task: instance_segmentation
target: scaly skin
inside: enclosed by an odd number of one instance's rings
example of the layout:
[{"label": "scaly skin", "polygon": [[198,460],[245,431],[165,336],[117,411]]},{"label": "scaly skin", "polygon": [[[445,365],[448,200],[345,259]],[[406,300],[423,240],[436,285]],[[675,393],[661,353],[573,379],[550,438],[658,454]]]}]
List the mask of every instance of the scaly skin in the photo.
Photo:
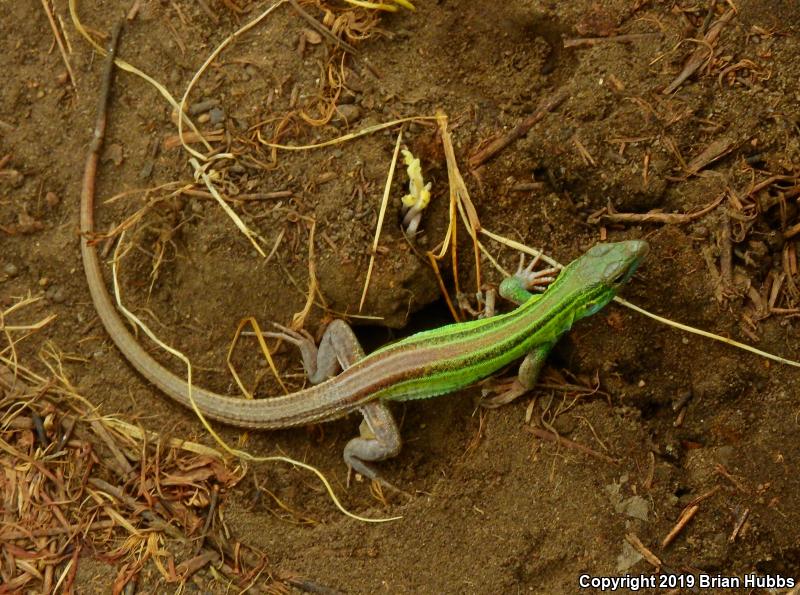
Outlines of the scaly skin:
[{"label": "scaly skin", "polygon": [[[598,245],[567,266],[544,294],[529,300],[511,312],[486,319],[453,324],[414,335],[373,352],[329,380],[288,395],[254,400],[247,400],[218,394],[196,386],[192,386],[192,397],[203,415],[226,424],[250,429],[277,429],[337,419],[359,409],[369,402],[429,398],[458,390],[490,375],[542,345],[553,343],[578,320],[597,311],[613,299],[620,285],[629,278],[647,251],[647,244],[641,240]],[[156,361],[134,338],[114,306],[105,285],[95,247],[87,241],[93,230],[92,205],[84,202],[81,209],[81,248],[88,285],[97,313],[111,338],[131,365],[161,391],[186,407],[191,407],[187,383]]]},{"label": "scaly skin", "polygon": [[[376,480],[378,475],[366,462],[383,460],[398,453],[401,446],[400,432],[387,406],[387,401],[428,398],[455,391],[490,375],[524,355],[517,380],[495,403],[507,402],[532,387],[551,347],[576,321],[594,313],[606,305],[633,273],[648,249],[643,240],[597,245],[565,268],[542,296],[531,296],[526,290],[526,270],[501,284],[500,293],[522,305],[505,315],[446,326],[417,334],[365,356],[351,329],[342,321],[335,321],[327,328],[319,350],[306,338],[287,329],[278,334],[299,347],[310,379],[319,384],[288,395],[266,399],[248,400],[221,395],[189,384],[164,367],[137,343],[112,302],[104,282],[97,250],[90,241],[94,231],[94,204],[96,171],[105,130],[107,101],[120,26],[112,37],[100,97],[100,109],[85,168],[80,209],[81,251],[89,289],[96,311],[111,338],[132,366],[163,392],[186,407],[195,406],[205,416],[234,426],[257,429],[276,429],[335,419],[357,410],[365,416],[360,437],[352,439],[344,449],[344,459],[352,469]],[[346,368],[337,376],[332,376],[339,366]]]}]

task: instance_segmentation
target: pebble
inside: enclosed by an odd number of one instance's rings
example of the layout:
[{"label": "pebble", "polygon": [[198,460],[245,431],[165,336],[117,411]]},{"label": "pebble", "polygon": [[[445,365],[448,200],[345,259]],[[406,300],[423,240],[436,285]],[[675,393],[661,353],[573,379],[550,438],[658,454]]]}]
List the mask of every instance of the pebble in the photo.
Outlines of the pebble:
[{"label": "pebble", "polygon": [[225,118],[225,111],[218,107],[214,107],[208,112],[211,124],[214,125],[223,122]]},{"label": "pebble", "polygon": [[46,297],[51,301],[55,303],[59,304],[63,303],[66,299],[66,293],[62,287],[54,286],[49,287],[46,293]]},{"label": "pebble", "polygon": [[346,88],[342,90],[340,95],[338,99],[338,105],[352,104],[356,102],[359,97],[357,93],[351,91]]},{"label": "pebble", "polygon": [[220,102],[216,99],[206,99],[195,103],[188,107],[188,111],[190,115],[195,116],[206,112],[217,106]]},{"label": "pebble", "polygon": [[351,104],[342,104],[337,106],[337,111],[333,119],[334,123],[346,123],[351,125],[358,120],[361,114],[361,110],[357,105]]},{"label": "pebble", "polygon": [[51,191],[46,193],[45,200],[46,204],[50,207],[55,207],[60,203],[60,199],[58,195]]},{"label": "pebble", "polygon": [[552,427],[557,431],[559,435],[569,435],[573,433],[576,428],[577,424],[576,420],[571,415],[559,415],[552,423]]},{"label": "pebble", "polygon": [[345,79],[347,88],[357,93],[361,92],[365,89],[360,77],[356,73],[351,70],[346,68],[345,71]]},{"label": "pebble", "polygon": [[319,33],[310,29],[305,28],[301,30],[308,44],[316,45],[322,42],[322,38]]},{"label": "pebble", "polygon": [[5,264],[3,268],[3,272],[6,276],[11,277],[15,277],[18,275],[19,271],[18,267],[14,264],[9,262]]},{"label": "pebble", "polygon": [[8,169],[4,171],[4,177],[6,181],[8,181],[13,188],[17,188],[21,187],[24,181],[24,175],[17,170],[12,169]]},{"label": "pebble", "polygon": [[113,162],[115,166],[121,165],[124,159],[124,150],[122,145],[118,143],[113,143],[108,145],[105,151],[105,159],[103,160],[109,159]]}]

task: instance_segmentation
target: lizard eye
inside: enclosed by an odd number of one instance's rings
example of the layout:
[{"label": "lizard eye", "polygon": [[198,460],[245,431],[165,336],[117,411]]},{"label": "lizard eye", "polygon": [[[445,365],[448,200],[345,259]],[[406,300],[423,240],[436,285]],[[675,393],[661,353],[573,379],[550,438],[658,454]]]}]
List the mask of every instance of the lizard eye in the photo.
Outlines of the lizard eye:
[{"label": "lizard eye", "polygon": [[634,273],[635,267],[631,266],[624,267],[620,266],[615,270],[607,271],[610,283],[614,285],[621,285],[627,282]]}]

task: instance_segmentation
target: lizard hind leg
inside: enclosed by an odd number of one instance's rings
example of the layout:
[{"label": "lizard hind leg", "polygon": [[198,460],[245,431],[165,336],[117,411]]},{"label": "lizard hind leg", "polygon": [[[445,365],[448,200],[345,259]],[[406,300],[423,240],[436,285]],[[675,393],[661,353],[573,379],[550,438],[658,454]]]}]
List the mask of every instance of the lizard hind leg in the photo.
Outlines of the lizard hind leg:
[{"label": "lizard hind leg", "polygon": [[296,331],[282,325],[274,323],[281,332],[264,332],[265,336],[282,339],[297,346],[301,353],[304,367],[309,380],[313,384],[318,384],[336,375],[340,371],[349,367],[354,363],[364,357],[364,351],[350,326],[343,320],[335,319],[326,327],[318,348],[309,333],[305,331]]},{"label": "lizard hind leg", "polygon": [[402,445],[401,435],[396,422],[387,404],[381,401],[377,400],[368,403],[360,408],[364,418],[360,427],[360,436],[352,439],[346,445],[343,455],[346,463],[350,469],[391,489],[406,494],[403,490],[382,479],[379,475],[367,462],[373,462],[385,460],[395,456],[400,452]]},{"label": "lizard hind leg", "polygon": [[[365,356],[364,352],[350,326],[344,321],[338,319],[331,322],[326,329],[318,347],[308,333],[295,331],[281,325],[275,325],[281,332],[263,333],[271,337],[283,339],[297,346],[301,352],[304,366],[310,382],[316,384],[324,381],[333,376],[341,370],[346,369]],[[360,410],[364,418],[360,428],[360,436],[350,440],[345,447],[343,457],[349,469],[354,471],[391,489],[405,494],[405,492],[384,480],[366,462],[381,461],[396,456],[401,449],[402,443],[400,432],[388,406],[384,403],[376,400],[363,405]]]}]

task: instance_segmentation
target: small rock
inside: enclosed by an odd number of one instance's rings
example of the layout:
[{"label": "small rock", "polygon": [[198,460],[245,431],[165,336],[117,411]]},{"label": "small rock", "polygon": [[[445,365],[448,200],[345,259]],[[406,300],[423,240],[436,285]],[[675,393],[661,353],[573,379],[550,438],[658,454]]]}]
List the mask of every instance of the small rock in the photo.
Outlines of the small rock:
[{"label": "small rock", "polygon": [[60,304],[64,302],[66,298],[66,294],[62,287],[52,285],[54,286],[49,287],[45,295],[51,302],[55,303]]},{"label": "small rock", "polygon": [[8,169],[4,171],[4,177],[6,181],[8,181],[13,188],[18,188],[23,185],[24,179],[24,175],[17,170],[13,169]]},{"label": "small rock", "polygon": [[557,431],[559,435],[566,436],[571,434],[575,429],[577,424],[575,419],[569,415],[558,415],[552,424],[553,428]]},{"label": "small rock", "polygon": [[358,75],[353,71],[347,68],[345,70],[345,86],[354,92],[358,93],[363,91],[364,87],[363,83]]},{"label": "small rock", "polygon": [[45,197],[45,201],[47,205],[51,208],[57,206],[60,202],[60,197],[54,192],[51,191],[46,193]]},{"label": "small rock", "polygon": [[224,121],[225,117],[225,113],[224,110],[218,107],[214,107],[208,112],[210,120],[209,120],[212,125],[218,124]]},{"label": "small rock", "polygon": [[725,445],[714,449],[716,458],[723,466],[729,467],[734,461],[735,463],[737,453],[735,448],[729,445]]},{"label": "small rock", "polygon": [[337,178],[337,174],[331,171],[327,171],[320,174],[316,177],[315,182],[319,184],[323,184],[331,181]]},{"label": "small rock", "polygon": [[616,570],[621,573],[626,571],[633,567],[638,562],[643,559],[643,555],[626,541],[622,540],[622,551],[617,558],[617,565]]},{"label": "small rock", "polygon": [[204,99],[200,101],[196,102],[189,106],[188,111],[189,115],[195,116],[204,113],[208,111],[219,104],[219,100],[211,98],[213,99]]},{"label": "small rock", "polygon": [[104,161],[110,160],[117,166],[121,165],[124,158],[122,145],[118,143],[113,143],[107,147],[105,153],[105,157]]},{"label": "small rock", "polygon": [[18,268],[14,263],[10,263],[10,262],[5,264],[3,268],[3,272],[7,277],[12,278],[17,276],[19,272]]},{"label": "small rock", "polygon": [[343,88],[340,95],[338,99],[338,105],[350,104],[354,104],[358,100],[359,96],[358,94],[346,88]]},{"label": "small rock", "polygon": [[344,123],[350,125],[357,121],[360,118],[361,112],[360,108],[356,105],[352,104],[343,104],[337,106],[336,113],[333,118],[333,123]]},{"label": "small rock", "polygon": [[617,506],[615,508],[617,512],[622,513],[630,517],[639,519],[645,521],[649,520],[648,519],[649,506],[647,500],[638,495],[634,495],[624,500]]},{"label": "small rock", "polygon": [[304,35],[306,42],[312,45],[316,45],[322,42],[322,38],[320,34],[315,31],[310,29],[304,28],[301,33]]}]

